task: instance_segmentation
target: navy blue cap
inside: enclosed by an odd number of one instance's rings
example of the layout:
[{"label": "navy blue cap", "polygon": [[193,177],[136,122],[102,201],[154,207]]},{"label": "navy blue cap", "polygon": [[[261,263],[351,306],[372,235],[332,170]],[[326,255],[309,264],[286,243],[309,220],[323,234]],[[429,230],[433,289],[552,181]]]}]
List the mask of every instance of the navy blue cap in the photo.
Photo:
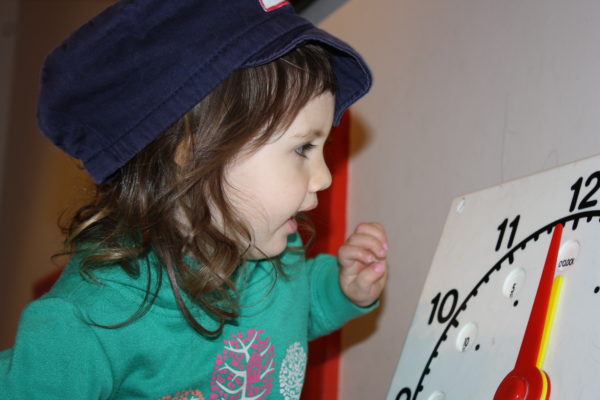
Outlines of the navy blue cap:
[{"label": "navy blue cap", "polygon": [[332,54],[337,87],[334,123],[339,123],[342,112],[370,89],[372,79],[368,67],[359,54],[348,45],[297,15],[286,0],[123,0],[116,3],[78,29],[47,57],[42,71],[38,115],[39,125],[44,134],[69,155],[78,158],[97,183],[109,182],[120,168],[201,100],[236,69],[261,65],[276,59],[307,41],[318,41]]}]

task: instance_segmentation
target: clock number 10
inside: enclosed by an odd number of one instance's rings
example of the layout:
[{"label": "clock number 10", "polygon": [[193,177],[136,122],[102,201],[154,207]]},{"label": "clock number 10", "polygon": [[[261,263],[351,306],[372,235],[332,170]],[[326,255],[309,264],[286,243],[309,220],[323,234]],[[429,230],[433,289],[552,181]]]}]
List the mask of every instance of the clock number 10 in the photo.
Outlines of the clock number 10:
[{"label": "clock number 10", "polygon": [[432,306],[433,305],[431,313],[428,321],[428,325],[431,325],[435,318],[441,325],[447,322],[453,314],[456,308],[458,301],[459,295],[457,289],[452,289],[446,293],[443,298],[441,292],[436,295],[431,301]]},{"label": "clock number 10", "polygon": [[[571,187],[573,194],[569,210],[569,212],[573,212],[576,208],[580,210],[596,206],[598,200],[590,200],[600,188],[600,171],[596,171],[588,177],[585,181],[585,188],[590,187],[586,194],[579,203],[579,197],[582,191],[583,177],[579,177],[576,181]],[[591,185],[595,180],[595,184]]]}]

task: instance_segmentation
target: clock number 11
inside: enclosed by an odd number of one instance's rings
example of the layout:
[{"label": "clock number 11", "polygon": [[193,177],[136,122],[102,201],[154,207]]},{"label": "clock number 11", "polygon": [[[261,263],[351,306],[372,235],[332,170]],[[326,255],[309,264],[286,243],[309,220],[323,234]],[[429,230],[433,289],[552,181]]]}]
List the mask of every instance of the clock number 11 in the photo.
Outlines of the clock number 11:
[{"label": "clock number 11", "polygon": [[497,229],[499,233],[498,239],[496,244],[495,251],[499,251],[502,245],[503,239],[507,228],[510,228],[510,235],[508,240],[507,247],[509,249],[512,247],[517,229],[520,219],[520,215],[518,215],[509,223],[509,218],[505,218],[503,222],[499,225]]}]

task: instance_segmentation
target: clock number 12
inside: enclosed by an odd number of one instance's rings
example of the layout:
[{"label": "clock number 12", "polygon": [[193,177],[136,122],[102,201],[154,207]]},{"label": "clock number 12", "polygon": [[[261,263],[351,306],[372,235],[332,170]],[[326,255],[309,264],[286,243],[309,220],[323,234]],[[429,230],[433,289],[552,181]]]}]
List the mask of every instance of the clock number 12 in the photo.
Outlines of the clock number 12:
[{"label": "clock number 12", "polygon": [[595,179],[595,184],[589,190],[578,205],[579,196],[582,188],[583,181],[583,177],[579,177],[575,183],[571,187],[571,191],[573,191],[573,194],[569,210],[569,212],[573,212],[576,208],[580,210],[596,206],[598,200],[591,200],[592,196],[600,189],[600,171],[596,171],[587,178],[585,182],[585,186],[586,188],[591,185]]}]

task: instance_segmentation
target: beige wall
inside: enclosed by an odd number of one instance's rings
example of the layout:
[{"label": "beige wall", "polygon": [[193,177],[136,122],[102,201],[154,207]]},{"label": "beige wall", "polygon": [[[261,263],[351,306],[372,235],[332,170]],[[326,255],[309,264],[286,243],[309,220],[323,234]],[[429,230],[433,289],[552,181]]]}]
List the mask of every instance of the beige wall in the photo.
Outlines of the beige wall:
[{"label": "beige wall", "polygon": [[345,350],[342,361],[341,400],[380,399],[385,397],[452,199],[459,195],[600,153],[600,45],[600,2],[585,0],[445,0],[351,0],[320,25],[344,38],[360,50],[372,66],[376,81],[372,92],[354,108],[353,146],[355,154],[351,161],[350,182],[349,227],[363,220],[385,221],[391,241],[390,257],[391,277],[380,314],[354,322],[343,331]]},{"label": "beige wall", "polygon": [[[353,146],[350,181],[350,226],[362,220],[384,221],[389,231],[391,276],[382,307],[372,315],[350,324],[344,331],[341,398],[345,400],[381,399],[385,396],[452,198],[462,194],[600,152],[600,78],[600,47],[596,44],[600,33],[600,3],[589,0],[446,0],[348,0],[320,25],[343,38],[360,50],[372,67],[376,80],[371,94],[354,107]],[[84,182],[70,161],[41,138],[35,126],[35,104],[38,70],[47,51],[84,19],[104,7],[107,1],[22,0],[12,94],[12,107],[8,122],[0,215],[0,242],[3,261],[0,265],[0,348],[11,345],[18,315],[30,297],[31,283],[53,269],[49,255],[61,244],[54,220]]]}]

